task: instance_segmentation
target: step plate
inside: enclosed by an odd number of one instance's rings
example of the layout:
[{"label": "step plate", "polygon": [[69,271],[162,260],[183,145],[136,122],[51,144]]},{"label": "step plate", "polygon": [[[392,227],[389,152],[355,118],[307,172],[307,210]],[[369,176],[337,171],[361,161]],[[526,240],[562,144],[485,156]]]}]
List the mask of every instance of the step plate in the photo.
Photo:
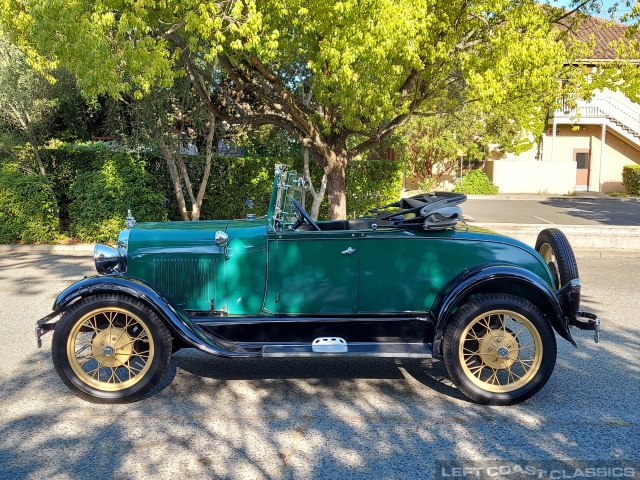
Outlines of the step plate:
[{"label": "step plate", "polygon": [[320,337],[315,339],[312,343],[312,351],[315,353],[347,353],[348,349],[347,342],[343,338],[339,337]]},{"label": "step plate", "polygon": [[423,344],[419,343],[349,343],[347,347],[349,351],[335,352],[337,351],[323,352],[314,351],[312,344],[282,345],[269,345],[263,347],[263,357],[311,357],[334,356],[384,357],[391,358],[431,358],[432,354],[431,350]]}]

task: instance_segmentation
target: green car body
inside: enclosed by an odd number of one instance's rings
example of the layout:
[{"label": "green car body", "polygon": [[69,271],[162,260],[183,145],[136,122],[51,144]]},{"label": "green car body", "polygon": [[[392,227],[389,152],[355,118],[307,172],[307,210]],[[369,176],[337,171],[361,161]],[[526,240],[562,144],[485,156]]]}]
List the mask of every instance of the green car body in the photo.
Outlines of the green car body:
[{"label": "green car body", "polygon": [[[49,320],[71,309],[74,304],[106,293],[141,303],[157,316],[171,336],[173,348],[194,347],[208,353],[227,357],[262,356],[364,355],[398,357],[441,357],[446,354],[447,328],[465,305],[487,298],[517,297],[538,309],[548,326],[575,345],[568,326],[579,325],[580,280],[573,279],[561,286],[553,263],[520,241],[479,228],[458,225],[452,228],[430,229],[405,227],[394,217],[312,222],[303,210],[305,182],[284,166],[277,166],[269,214],[263,218],[190,222],[163,222],[134,224],[120,235],[117,249],[96,246],[96,265],[101,275],[83,280],[69,287],[56,300],[53,313],[36,323],[37,335],[57,327]],[[517,334],[503,327],[507,341]],[[505,352],[501,362],[513,362]]]}]

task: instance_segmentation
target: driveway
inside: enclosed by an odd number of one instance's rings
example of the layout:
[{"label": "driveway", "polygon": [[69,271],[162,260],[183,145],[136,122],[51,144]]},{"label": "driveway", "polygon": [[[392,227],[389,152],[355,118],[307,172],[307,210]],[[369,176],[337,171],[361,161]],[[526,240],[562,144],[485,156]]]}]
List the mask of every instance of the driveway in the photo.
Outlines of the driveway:
[{"label": "driveway", "polygon": [[42,350],[35,348],[33,321],[47,314],[56,295],[68,284],[94,272],[89,256],[0,253],[0,478],[60,479],[112,478],[335,479],[430,479],[436,477],[436,461],[452,461],[461,467],[466,461],[513,462],[540,460],[543,466],[554,460],[569,469],[591,459],[599,464],[630,461],[637,479],[640,475],[640,370],[637,283],[640,259],[581,258],[579,264],[584,291],[583,306],[603,316],[602,343],[595,344],[588,332],[574,332],[579,349],[558,338],[558,364],[547,386],[530,401],[515,407],[484,407],[469,403],[452,386],[441,363],[413,360],[377,359],[266,359],[222,360],[185,349],[175,354],[169,376],[148,399],[129,405],[93,405],[77,398],[59,381],[50,359],[50,336],[45,337]]}]

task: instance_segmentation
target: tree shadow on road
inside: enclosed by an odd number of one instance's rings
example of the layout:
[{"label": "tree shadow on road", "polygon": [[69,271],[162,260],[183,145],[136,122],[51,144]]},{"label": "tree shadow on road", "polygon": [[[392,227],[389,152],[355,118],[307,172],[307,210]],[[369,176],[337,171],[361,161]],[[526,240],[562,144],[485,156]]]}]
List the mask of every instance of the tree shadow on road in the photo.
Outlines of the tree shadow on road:
[{"label": "tree shadow on road", "polygon": [[[34,348],[31,326],[19,311],[13,313],[18,329],[26,328],[18,344],[3,343],[0,352],[0,478],[172,478],[176,476],[194,478],[434,478],[435,461],[556,459],[571,467],[573,460],[602,459],[638,460],[637,440],[640,363],[637,353],[640,330],[638,323],[608,322],[599,345],[592,342],[590,333],[574,332],[579,350],[558,338],[558,364],[548,384],[533,398],[521,405],[509,407],[484,407],[468,402],[451,384],[440,361],[357,358],[303,359],[221,359],[187,349],[174,354],[172,368],[159,387],[142,401],[126,405],[94,405],[78,399],[59,381],[50,359],[50,335],[41,351]],[[40,301],[86,268],[64,259],[35,263],[44,273],[51,265],[50,285],[35,294],[21,288],[14,275],[10,281],[16,296]],[[584,296],[585,309],[614,311],[610,300]]]},{"label": "tree shadow on road", "polygon": [[[418,470],[425,479],[433,476],[434,460],[583,459],[634,458],[624,437],[639,426],[634,412],[624,410],[636,404],[631,392],[612,391],[607,378],[620,377],[630,385],[638,385],[638,366],[619,362],[599,363],[606,349],[580,341],[581,350],[562,344],[559,363],[549,384],[534,399],[515,407],[482,407],[466,401],[449,382],[442,364],[415,360],[373,359],[220,359],[186,349],[174,355],[173,369],[160,387],[143,401],[127,405],[93,405],[77,399],[59,381],[50,362],[48,348],[38,351],[5,378],[0,396],[0,471],[21,478],[84,478],[98,474],[116,477],[162,477],[176,472],[196,478],[335,478],[348,470],[351,478],[409,478]],[[631,336],[611,334],[605,340],[617,344],[622,352],[633,352],[638,342]],[[612,394],[618,404],[618,416],[610,406]],[[594,450],[592,436],[604,435]]]}]

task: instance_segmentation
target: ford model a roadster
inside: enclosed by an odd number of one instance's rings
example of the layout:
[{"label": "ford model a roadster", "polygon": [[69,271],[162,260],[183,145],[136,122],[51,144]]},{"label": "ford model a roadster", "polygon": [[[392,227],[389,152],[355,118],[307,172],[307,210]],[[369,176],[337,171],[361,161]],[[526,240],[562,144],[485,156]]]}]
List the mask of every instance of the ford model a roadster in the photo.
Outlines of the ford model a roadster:
[{"label": "ford model a roadster", "polygon": [[38,345],[43,334],[53,329],[52,360],[63,382],[82,399],[100,403],[130,402],[141,398],[157,384],[167,370],[172,352],[188,346],[221,357],[293,357],[360,356],[430,358],[443,359],[454,384],[467,396],[478,403],[501,405],[520,403],[541,389],[553,371],[556,360],[556,334],[575,345],[569,326],[598,331],[599,319],[592,314],[579,312],[580,286],[574,254],[562,231],[550,229],[540,232],[535,250],[520,242],[488,231],[457,224],[464,195],[449,194],[421,195],[373,210],[371,218],[315,222],[304,209],[305,181],[281,164],[276,169],[268,217],[226,221],[136,223],[130,216],[115,248],[96,244],[94,256],[98,275],[80,281],[59,294],[51,314],[35,323]]}]

